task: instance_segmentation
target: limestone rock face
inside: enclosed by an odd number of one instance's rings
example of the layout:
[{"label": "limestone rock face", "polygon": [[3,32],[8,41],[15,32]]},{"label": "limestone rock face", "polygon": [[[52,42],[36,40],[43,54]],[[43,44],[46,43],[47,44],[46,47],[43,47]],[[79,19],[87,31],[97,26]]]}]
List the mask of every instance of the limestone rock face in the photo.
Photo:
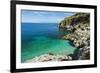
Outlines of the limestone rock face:
[{"label": "limestone rock face", "polygon": [[88,47],[84,47],[86,48],[80,48],[79,55],[80,53],[80,55],[79,59],[83,60],[90,59],[90,48]]},{"label": "limestone rock face", "polygon": [[63,31],[66,32],[70,32],[67,34],[62,36],[63,39],[71,40],[73,42],[74,46],[78,48],[79,49],[77,53],[78,58],[76,59],[90,59],[90,47],[89,49],[90,45],[90,14],[88,13],[76,13],[76,14],[70,17],[66,18],[63,20],[62,21],[59,25],[59,29],[63,32]]},{"label": "limestone rock face", "polygon": [[65,55],[61,55],[49,54],[45,54],[41,55],[30,60],[25,61],[28,62],[41,62],[54,61],[66,61],[71,60],[73,59],[69,56]]}]

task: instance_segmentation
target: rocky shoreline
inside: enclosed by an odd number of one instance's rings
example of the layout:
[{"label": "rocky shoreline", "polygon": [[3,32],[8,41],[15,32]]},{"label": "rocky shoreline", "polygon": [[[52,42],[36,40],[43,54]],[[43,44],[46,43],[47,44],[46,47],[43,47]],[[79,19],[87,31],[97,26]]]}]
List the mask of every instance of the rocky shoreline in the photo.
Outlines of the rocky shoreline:
[{"label": "rocky shoreline", "polygon": [[49,53],[48,54],[44,54],[34,58],[30,60],[25,61],[28,63],[33,62],[42,62],[55,61],[68,61],[73,59],[69,56],[65,55],[60,55]]},{"label": "rocky shoreline", "polygon": [[67,34],[62,36],[63,39],[72,41],[75,47],[79,48],[77,49],[76,50],[73,55],[74,56],[78,57],[77,58],[73,57],[73,59],[78,60],[78,59],[83,60],[91,59],[90,58],[90,14],[88,13],[76,13],[76,14],[68,18],[65,18],[60,24],[59,29],[63,32],[70,32]]}]

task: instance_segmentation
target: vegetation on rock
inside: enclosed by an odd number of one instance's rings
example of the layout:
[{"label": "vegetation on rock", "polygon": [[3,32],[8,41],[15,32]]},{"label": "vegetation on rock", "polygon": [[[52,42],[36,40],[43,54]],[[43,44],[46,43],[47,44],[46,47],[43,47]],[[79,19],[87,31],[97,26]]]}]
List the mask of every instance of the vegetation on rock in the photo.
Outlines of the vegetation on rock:
[{"label": "vegetation on rock", "polygon": [[[65,34],[61,37],[64,39],[71,40],[73,42],[74,46],[78,48],[79,49],[77,53],[78,58],[76,59],[90,59],[90,47],[89,49],[90,45],[90,14],[88,13],[76,13],[76,14],[70,17],[64,19],[64,21],[63,19],[59,25],[59,27],[60,31],[65,32],[70,32],[67,34]],[[74,53],[73,55],[75,55]]]}]

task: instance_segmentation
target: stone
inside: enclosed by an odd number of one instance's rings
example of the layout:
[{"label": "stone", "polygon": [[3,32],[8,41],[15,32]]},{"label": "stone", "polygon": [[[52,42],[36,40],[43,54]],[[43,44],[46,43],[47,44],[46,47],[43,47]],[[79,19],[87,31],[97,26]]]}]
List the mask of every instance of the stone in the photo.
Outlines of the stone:
[{"label": "stone", "polygon": [[60,55],[48,53],[49,54],[44,54],[34,58],[26,61],[26,62],[30,63],[28,62],[42,62],[55,61],[67,61],[72,60],[71,56],[64,55]]}]

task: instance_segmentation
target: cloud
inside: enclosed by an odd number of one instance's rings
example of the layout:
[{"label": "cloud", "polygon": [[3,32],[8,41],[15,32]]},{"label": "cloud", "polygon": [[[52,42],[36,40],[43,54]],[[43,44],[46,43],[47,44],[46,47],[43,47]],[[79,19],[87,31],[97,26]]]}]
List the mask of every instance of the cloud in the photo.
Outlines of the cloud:
[{"label": "cloud", "polygon": [[49,13],[45,12],[37,11],[32,11],[33,14],[44,14],[44,15]]}]

